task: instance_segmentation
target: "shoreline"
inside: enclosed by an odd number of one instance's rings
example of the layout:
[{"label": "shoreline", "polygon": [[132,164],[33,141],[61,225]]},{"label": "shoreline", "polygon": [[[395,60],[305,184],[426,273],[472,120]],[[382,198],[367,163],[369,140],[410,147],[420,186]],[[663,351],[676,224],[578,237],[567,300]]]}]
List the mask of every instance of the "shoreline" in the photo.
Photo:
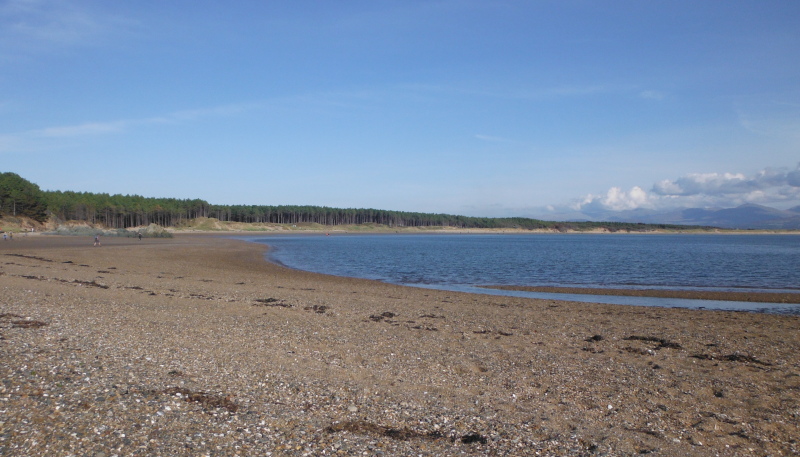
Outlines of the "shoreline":
[{"label": "shoreline", "polygon": [[[800,304],[800,292],[733,291],[705,290],[699,289],[691,290],[676,288],[655,289],[641,288],[627,288],[615,287],[609,288],[574,286],[535,286],[513,285],[486,285],[482,286],[473,286],[477,289],[499,290],[559,294],[594,295],[603,296],[636,297],[670,298],[690,300],[723,301],[750,303],[779,304]],[[362,233],[337,233],[338,237],[348,235],[352,236],[363,235]],[[266,257],[266,260],[286,268],[293,268]],[[303,233],[285,233],[284,235],[290,235],[303,236]],[[222,236],[235,236],[236,234],[229,233]],[[459,290],[443,287],[442,290]],[[309,236],[315,234],[310,232]]]},{"label": "shoreline", "polygon": [[696,230],[692,229],[682,230],[615,231],[603,230],[572,230],[562,231],[550,229],[464,229],[448,227],[403,228],[399,229],[385,228],[360,228],[344,229],[334,226],[319,228],[298,228],[294,229],[286,228],[264,229],[210,230],[177,229],[171,228],[167,230],[172,234],[223,235],[259,235],[263,234],[276,235],[327,234],[336,235],[382,234],[399,234],[403,235],[424,234],[519,234],[542,235],[789,235],[800,235],[800,230],[768,230],[764,229],[752,230],[738,229]]},{"label": "shoreline", "polygon": [[[424,233],[477,234],[555,234],[568,235],[572,234],[643,235],[686,234],[754,235],[800,235],[800,229],[742,229],[708,228],[667,229],[651,228],[642,230],[599,228],[584,230],[552,228],[536,229],[510,228],[461,228],[448,226],[394,227],[378,224],[326,226],[312,223],[289,224],[225,222],[208,217],[204,222],[187,224],[179,227],[169,226],[160,228],[172,234],[229,234],[233,235],[262,234],[296,234],[300,233],[363,234],[399,233],[404,234]],[[57,234],[46,229],[56,230],[54,223],[41,224],[30,221],[22,221],[10,222],[0,216],[0,232],[5,231],[24,235],[30,233],[28,227],[33,226],[39,227],[35,234]],[[69,221],[57,228],[83,230],[104,230],[103,226],[98,226],[84,222]],[[132,235],[140,231],[147,232],[150,226],[136,226],[126,228]],[[60,235],[72,235],[67,232]]]},{"label": "shoreline", "polygon": [[800,304],[800,293],[717,291],[672,289],[635,289],[613,288],[571,287],[545,286],[521,286],[492,285],[480,287],[488,289],[568,294],[622,296],[639,297],[673,298],[699,300],[728,301],[783,304]]},{"label": "shoreline", "polygon": [[0,364],[0,454],[19,455],[275,455],[592,455],[753,455],[798,453],[799,424],[793,418],[800,406],[800,318],[780,315],[609,305],[472,294],[397,286],[368,280],[320,275],[282,267],[264,260],[266,246],[219,236],[177,235],[171,239],[103,238],[103,247],[93,248],[91,237],[41,236],[15,239],[0,246],[0,345],[5,364]]}]

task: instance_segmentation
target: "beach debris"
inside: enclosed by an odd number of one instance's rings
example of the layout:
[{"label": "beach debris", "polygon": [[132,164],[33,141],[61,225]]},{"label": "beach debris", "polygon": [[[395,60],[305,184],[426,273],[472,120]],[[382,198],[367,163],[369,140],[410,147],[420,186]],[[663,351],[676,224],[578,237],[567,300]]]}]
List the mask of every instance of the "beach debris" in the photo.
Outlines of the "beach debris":
[{"label": "beach debris", "polygon": [[714,357],[708,354],[704,354],[700,353],[701,354],[693,354],[688,357],[693,358],[694,358],[702,360],[714,360]]},{"label": "beach debris", "polygon": [[487,444],[487,438],[475,432],[470,432],[460,438],[460,441],[465,444],[470,444],[474,443]]},{"label": "beach debris", "polygon": [[626,337],[622,340],[631,341],[637,341],[654,342],[659,344],[653,350],[659,350],[663,348],[680,349],[681,345],[677,343],[671,342],[662,338],[645,336],[639,336],[635,335],[633,336]]},{"label": "beach debris", "polygon": [[624,351],[639,355],[653,355],[656,353],[651,349],[647,349],[647,350],[639,348],[635,348],[628,346],[627,346],[623,348]]},{"label": "beach debris", "polygon": [[396,440],[406,441],[413,440],[448,440],[452,442],[458,441],[465,444],[487,444],[488,438],[476,432],[470,432],[461,436],[454,436],[449,438],[437,430],[425,432],[418,432],[407,427],[399,428],[388,427],[361,420],[355,421],[347,421],[332,424],[324,430],[328,433],[332,433],[347,432],[356,434],[383,437],[387,437]]},{"label": "beach debris", "polygon": [[[645,434],[648,435],[658,438],[664,438],[663,434],[657,431],[647,429],[643,428],[634,428],[626,427],[624,428],[628,431]],[[611,405],[609,405],[609,409],[611,409]]]},{"label": "beach debris", "polygon": [[0,321],[7,321],[11,324],[13,328],[40,328],[49,325],[49,323],[41,321],[33,320],[29,318],[24,318],[20,315],[12,313],[0,313]]},{"label": "beach debris", "polygon": [[37,260],[45,262],[54,262],[53,260],[41,257],[36,256],[28,255],[13,253],[9,253],[4,255],[11,256]]},{"label": "beach debris", "polygon": [[378,315],[371,315],[370,314],[369,319],[374,321],[377,322],[383,321],[385,319],[391,319],[397,316],[395,313],[386,311]]},{"label": "beach debris", "polygon": [[737,352],[732,354],[717,357],[707,354],[699,353],[701,354],[693,354],[688,357],[704,360],[717,360],[734,362],[753,363],[759,365],[767,366],[771,366],[772,364],[760,360],[754,357],[748,355],[744,355]]},{"label": "beach debris", "polygon": [[18,318],[22,318],[23,316],[17,314],[11,313],[0,313],[0,320],[5,319]]},{"label": "beach debris", "polygon": [[62,282],[67,282],[75,284],[77,284],[80,286],[84,286],[95,287],[105,289],[109,289],[109,286],[102,284],[98,283],[94,280],[90,281],[76,280],[69,281],[63,280],[58,280]]},{"label": "beach debris", "polygon": [[406,327],[410,329],[414,329],[430,331],[438,331],[438,328],[432,326],[424,325],[417,325],[411,326],[407,325]]},{"label": "beach debris", "polygon": [[513,332],[508,332],[501,330],[500,330],[478,329],[480,330],[474,330],[473,333],[475,334],[488,335],[493,334],[497,334],[496,339],[498,339],[502,336],[513,336]]},{"label": "beach debris", "polygon": [[312,311],[319,314],[323,314],[327,311],[329,307],[324,305],[311,305],[313,306],[308,306],[304,307],[304,310],[308,311]]},{"label": "beach debris", "polygon": [[47,278],[39,276],[31,275],[20,275],[20,277],[27,279],[43,280],[47,280]]},{"label": "beach debris", "polygon": [[209,300],[214,300],[214,297],[202,294],[192,293],[191,292],[189,296],[192,298],[195,298]]},{"label": "beach debris", "polygon": [[238,412],[238,405],[231,401],[232,396],[223,396],[211,394],[204,392],[197,392],[184,388],[174,387],[163,390],[164,394],[178,397],[188,402],[200,403],[206,410],[221,408],[225,409],[232,413]]},{"label": "beach debris", "polygon": [[293,306],[279,299],[273,298],[267,298],[263,299],[255,299],[255,304],[252,306],[259,306],[280,307],[289,308]]},{"label": "beach debris", "polygon": [[28,320],[15,320],[10,322],[14,328],[40,328],[49,325],[48,323],[42,321]]},{"label": "beach debris", "polygon": [[[109,289],[109,286],[99,283],[94,280],[90,281],[78,280],[79,279],[68,280],[64,279],[52,278],[53,280],[64,283],[72,284],[76,284],[79,286],[87,286],[100,288],[105,289]],[[20,275],[18,276],[26,279],[30,279],[42,281],[48,281],[51,279],[43,276],[27,275]]]},{"label": "beach debris", "polygon": [[770,363],[759,360],[754,357],[737,353],[724,356],[720,359],[727,361],[738,362],[746,362],[758,364],[760,365],[771,366]]},{"label": "beach debris", "polygon": [[[592,344],[593,345],[587,345],[581,348],[582,350],[590,353],[597,354],[605,352],[603,349],[598,349],[597,346]],[[597,334],[585,339],[584,341],[589,343],[593,343],[601,341],[604,339],[601,335]]]}]

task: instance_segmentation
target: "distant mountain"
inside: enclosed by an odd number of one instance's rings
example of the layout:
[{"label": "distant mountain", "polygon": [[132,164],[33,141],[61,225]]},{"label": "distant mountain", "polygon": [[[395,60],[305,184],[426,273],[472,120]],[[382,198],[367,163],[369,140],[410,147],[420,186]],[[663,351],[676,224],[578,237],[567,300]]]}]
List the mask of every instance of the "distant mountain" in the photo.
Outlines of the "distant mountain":
[{"label": "distant mountain", "polygon": [[685,208],[661,212],[650,210],[635,210],[607,213],[603,215],[595,214],[593,218],[617,222],[638,222],[656,224],[672,224],[713,226],[723,228],[748,229],[800,229],[800,206],[786,210],[782,210],[754,204],[745,204],[735,208],[715,209],[691,208]]}]

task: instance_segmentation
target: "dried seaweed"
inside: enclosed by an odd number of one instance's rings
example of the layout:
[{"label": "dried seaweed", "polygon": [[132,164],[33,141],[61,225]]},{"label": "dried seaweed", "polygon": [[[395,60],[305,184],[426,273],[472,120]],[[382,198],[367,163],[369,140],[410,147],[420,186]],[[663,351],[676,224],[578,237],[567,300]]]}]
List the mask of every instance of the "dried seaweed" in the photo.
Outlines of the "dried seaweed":
[{"label": "dried seaweed", "polygon": [[[359,421],[347,421],[333,424],[325,428],[325,432],[330,433],[348,432],[357,434],[391,438],[392,439],[404,441],[413,440],[439,440],[448,439],[439,431],[419,432],[405,427],[401,429],[388,427],[375,424],[365,421],[357,420]],[[451,442],[459,441],[465,444],[487,444],[488,438],[475,432],[471,432],[460,437],[449,438]]]},{"label": "dried seaweed", "polygon": [[304,307],[304,310],[311,311],[312,311],[319,314],[324,314],[328,309],[328,307],[324,305],[312,305],[314,306],[310,306]]},{"label": "dried seaweed", "polygon": [[653,342],[658,343],[658,346],[653,349],[658,350],[664,348],[679,349],[683,347],[680,344],[668,341],[662,338],[645,336],[641,336],[633,335],[622,339],[628,341],[635,340],[649,342]]},{"label": "dried seaweed", "polygon": [[14,328],[40,328],[49,325],[48,323],[40,321],[30,320],[16,320],[11,322]]},{"label": "dried seaweed", "polygon": [[736,362],[751,363],[766,366],[770,366],[773,364],[766,362],[762,361],[754,357],[737,353],[716,357],[709,354],[699,353],[690,355],[689,357],[698,359],[703,360],[716,360]]},{"label": "dried seaweed", "polygon": [[238,405],[231,401],[231,397],[211,394],[203,392],[197,392],[183,388],[173,387],[163,391],[163,394],[172,395],[180,394],[187,402],[193,402],[201,404],[205,410],[221,408],[225,409],[232,413],[238,412]]},{"label": "dried seaweed", "polygon": [[255,299],[256,303],[252,306],[259,306],[280,307],[289,308],[293,306],[281,300],[274,298],[266,298],[264,299]]},{"label": "dried seaweed", "polygon": [[369,318],[370,319],[376,322],[379,322],[385,319],[390,319],[396,317],[396,313],[386,311],[378,315],[370,315]]},{"label": "dried seaweed", "polygon": [[55,262],[52,260],[41,257],[29,255],[20,254],[13,253],[9,253],[4,255],[11,256],[37,260],[45,262]]}]

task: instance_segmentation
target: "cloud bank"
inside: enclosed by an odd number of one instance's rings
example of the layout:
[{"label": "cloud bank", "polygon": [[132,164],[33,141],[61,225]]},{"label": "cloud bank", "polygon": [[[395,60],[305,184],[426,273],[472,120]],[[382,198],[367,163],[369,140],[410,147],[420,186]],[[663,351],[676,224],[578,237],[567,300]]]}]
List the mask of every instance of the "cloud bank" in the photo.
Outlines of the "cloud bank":
[{"label": "cloud bank", "polygon": [[751,176],[740,173],[694,173],[672,180],[666,179],[655,183],[649,191],[637,186],[626,191],[618,187],[612,187],[604,194],[596,195],[590,194],[570,205],[570,209],[586,213],[643,209],[659,210],[683,207],[733,207],[748,203],[769,205],[782,204],[800,204],[800,163],[795,169],[779,168],[766,168]]}]

